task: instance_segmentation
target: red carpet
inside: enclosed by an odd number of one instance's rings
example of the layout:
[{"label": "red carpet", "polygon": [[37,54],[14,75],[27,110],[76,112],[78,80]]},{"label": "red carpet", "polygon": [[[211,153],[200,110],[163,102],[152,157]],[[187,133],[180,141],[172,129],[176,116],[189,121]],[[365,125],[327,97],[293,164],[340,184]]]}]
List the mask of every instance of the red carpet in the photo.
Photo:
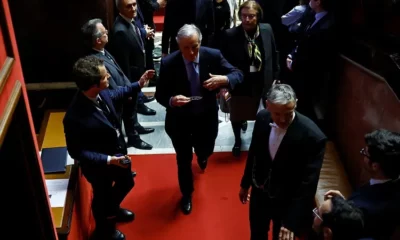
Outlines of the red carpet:
[{"label": "red carpet", "polygon": [[123,202],[122,206],[136,212],[136,220],[131,223],[121,224],[117,227],[126,235],[127,239],[153,240],[178,240],[182,239],[201,240],[244,240],[249,238],[248,205],[241,205],[238,196],[240,180],[242,175],[247,154],[243,154],[242,159],[234,159],[231,153],[216,153],[210,158],[206,172],[202,175],[194,157],[193,164],[193,170],[195,178],[195,191],[193,197],[193,212],[187,216],[182,214],[179,209],[180,194],[177,177],[177,169],[175,155],[164,155],[132,156],[133,167],[138,173],[135,187]]}]

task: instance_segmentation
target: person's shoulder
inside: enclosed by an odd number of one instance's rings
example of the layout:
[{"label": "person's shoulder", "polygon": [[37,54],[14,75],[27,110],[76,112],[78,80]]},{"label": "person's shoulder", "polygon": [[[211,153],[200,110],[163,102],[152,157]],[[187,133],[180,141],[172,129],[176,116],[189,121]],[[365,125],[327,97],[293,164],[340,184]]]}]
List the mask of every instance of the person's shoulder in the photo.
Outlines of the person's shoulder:
[{"label": "person's shoulder", "polygon": [[316,123],[306,116],[298,112],[296,112],[296,117],[298,118],[298,122],[299,122],[303,130],[303,131],[307,132],[307,135],[317,141],[327,140],[326,139],[328,138],[326,136],[319,127]]},{"label": "person's shoulder", "polygon": [[176,51],[175,51],[162,58],[162,61],[163,65],[168,65],[173,64],[177,62],[180,56],[181,52],[178,50]]},{"label": "person's shoulder", "polygon": [[259,111],[256,116],[256,121],[269,121],[271,117],[270,113],[267,109],[263,109]]},{"label": "person's shoulder", "polygon": [[272,32],[272,28],[270,24],[266,23],[260,23],[259,26],[261,31],[265,31],[273,33]]}]

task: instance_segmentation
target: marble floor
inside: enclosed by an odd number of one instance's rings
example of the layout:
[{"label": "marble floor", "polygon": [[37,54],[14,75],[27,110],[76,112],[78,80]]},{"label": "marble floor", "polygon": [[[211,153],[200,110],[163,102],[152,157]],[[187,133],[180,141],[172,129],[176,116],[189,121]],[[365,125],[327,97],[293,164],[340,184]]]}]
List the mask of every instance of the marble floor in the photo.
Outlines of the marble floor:
[{"label": "marble floor", "polygon": [[[154,128],[154,132],[149,134],[141,135],[141,139],[153,145],[153,150],[141,150],[132,147],[128,149],[129,154],[161,154],[176,153],[169,138],[165,131],[165,126],[164,121],[166,112],[164,107],[155,101],[145,104],[158,112],[155,116],[146,116],[139,114],[138,119],[142,126]],[[234,142],[234,138],[230,121],[229,120],[229,116],[225,116],[225,113],[220,112],[219,117],[222,122],[219,125],[219,131],[214,150],[216,152],[231,152]],[[247,151],[250,143],[254,122],[249,120],[248,124],[248,128],[246,132],[242,132],[242,150]],[[149,88],[144,91],[150,92],[155,88]]]}]

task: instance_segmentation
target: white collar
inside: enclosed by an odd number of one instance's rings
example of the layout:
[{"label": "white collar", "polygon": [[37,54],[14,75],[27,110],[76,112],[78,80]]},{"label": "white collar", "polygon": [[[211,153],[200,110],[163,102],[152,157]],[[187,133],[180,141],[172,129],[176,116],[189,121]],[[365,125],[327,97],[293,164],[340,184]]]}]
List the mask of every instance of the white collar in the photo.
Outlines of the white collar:
[{"label": "white collar", "polygon": [[387,179],[383,180],[379,179],[375,179],[371,178],[370,181],[370,185],[373,185],[385,183],[392,180],[393,179]]}]

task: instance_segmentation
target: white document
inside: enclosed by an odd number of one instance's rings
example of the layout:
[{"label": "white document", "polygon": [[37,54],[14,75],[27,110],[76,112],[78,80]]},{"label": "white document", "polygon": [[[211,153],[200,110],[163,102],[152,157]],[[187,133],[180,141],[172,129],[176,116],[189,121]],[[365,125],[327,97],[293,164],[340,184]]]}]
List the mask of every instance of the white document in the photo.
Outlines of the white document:
[{"label": "white document", "polygon": [[51,207],[64,207],[66,199],[67,192],[69,179],[48,179],[47,181],[46,179],[46,184],[50,201]]},{"label": "white document", "polygon": [[75,161],[74,163],[74,159],[71,158],[71,157],[68,153],[67,151],[67,159],[66,166],[70,165],[74,165]]}]

